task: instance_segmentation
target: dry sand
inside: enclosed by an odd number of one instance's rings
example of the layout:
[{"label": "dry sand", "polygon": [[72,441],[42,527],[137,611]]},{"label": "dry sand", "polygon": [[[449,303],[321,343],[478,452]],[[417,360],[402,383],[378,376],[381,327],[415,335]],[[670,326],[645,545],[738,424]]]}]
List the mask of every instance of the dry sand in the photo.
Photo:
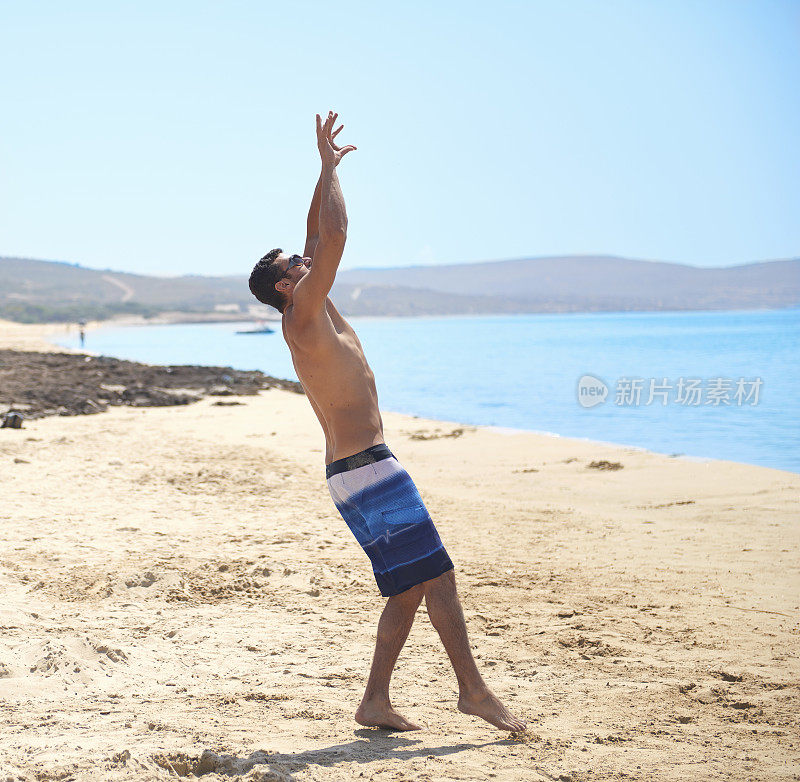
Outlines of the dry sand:
[{"label": "dry sand", "polygon": [[[55,345],[48,341],[48,338],[77,332],[77,326],[73,324],[22,324],[0,319],[0,347],[10,349],[32,351],[61,352],[68,352],[63,348]],[[90,322],[89,327],[98,325]]]},{"label": "dry sand", "polygon": [[[800,580],[797,554],[800,475],[725,462],[693,462],[631,449],[531,434],[465,428],[461,436],[443,438],[458,426],[386,413],[386,441],[415,479],[452,558],[478,663],[493,690],[531,724],[529,734],[517,740],[455,709],[456,681],[422,605],[392,681],[394,706],[427,728],[407,735],[360,728],[353,720],[370,664],[377,618],[383,605],[365,557],[331,503],[324,483],[322,435],[305,398],[273,389],[222,408],[207,399],[184,408],[117,408],[99,415],[36,420],[19,430],[0,429],[0,767],[2,780],[156,780],[195,773],[208,779],[285,780],[787,780],[800,778],[798,727]],[[0,343],[31,349],[35,336],[12,336]],[[596,460],[623,464],[617,471],[589,468]]]}]

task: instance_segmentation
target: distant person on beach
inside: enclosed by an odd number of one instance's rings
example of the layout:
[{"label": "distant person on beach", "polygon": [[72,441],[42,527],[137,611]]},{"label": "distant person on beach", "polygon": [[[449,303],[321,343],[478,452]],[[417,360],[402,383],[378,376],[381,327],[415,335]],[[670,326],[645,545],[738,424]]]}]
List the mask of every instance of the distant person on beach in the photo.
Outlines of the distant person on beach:
[{"label": "distant person on beach", "polygon": [[338,146],[335,140],[343,126],[333,130],[338,115],[330,111],[325,120],[316,115],[316,135],[322,166],[308,215],[306,241],[303,256],[273,249],[257,263],[248,281],[254,297],[282,312],[282,328],[298,377],[325,433],[327,485],[335,505],[371,561],[379,592],[388,599],[378,624],[376,646],[365,693],[354,717],[359,724],[398,730],[416,730],[420,727],[399,714],[390,703],[389,688],[391,675],[423,597],[430,618],[452,663],[459,686],[458,708],[464,713],[479,716],[502,730],[523,731],[527,723],[511,714],[484,682],[471,652],[463,612],[457,593],[453,566],[415,485],[385,443],[374,378],[356,334],[328,297],[345,247],[347,223],[345,204],[335,168],[354,145]]},{"label": "distant person on beach", "polygon": [[83,348],[85,344],[85,329],[83,326],[79,326],[79,334],[80,344],[81,348]]}]

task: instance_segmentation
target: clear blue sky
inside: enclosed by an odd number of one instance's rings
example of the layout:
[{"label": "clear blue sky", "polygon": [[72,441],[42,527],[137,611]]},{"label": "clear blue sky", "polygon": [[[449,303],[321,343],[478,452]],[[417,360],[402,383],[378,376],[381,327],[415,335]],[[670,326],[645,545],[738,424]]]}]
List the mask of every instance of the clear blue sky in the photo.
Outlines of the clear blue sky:
[{"label": "clear blue sky", "polygon": [[301,251],[307,208],[318,171],[313,114],[335,108],[346,125],[340,140],[359,146],[339,167],[351,223],[343,267],[437,263],[574,253],[602,253],[713,266],[800,255],[800,3],[792,0],[529,2],[215,2],[0,2],[0,254],[79,262],[87,266],[150,273],[245,274],[271,246]]}]

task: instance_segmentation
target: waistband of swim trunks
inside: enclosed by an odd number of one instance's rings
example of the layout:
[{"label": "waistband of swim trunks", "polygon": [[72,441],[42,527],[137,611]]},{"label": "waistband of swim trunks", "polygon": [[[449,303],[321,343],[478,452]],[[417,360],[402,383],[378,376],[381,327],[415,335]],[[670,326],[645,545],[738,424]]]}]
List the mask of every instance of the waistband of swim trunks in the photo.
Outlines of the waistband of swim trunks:
[{"label": "waistband of swim trunks", "polygon": [[332,462],[326,466],[326,479],[330,479],[334,475],[345,472],[370,464],[389,458],[394,456],[386,444],[379,444],[370,447],[356,454]]}]

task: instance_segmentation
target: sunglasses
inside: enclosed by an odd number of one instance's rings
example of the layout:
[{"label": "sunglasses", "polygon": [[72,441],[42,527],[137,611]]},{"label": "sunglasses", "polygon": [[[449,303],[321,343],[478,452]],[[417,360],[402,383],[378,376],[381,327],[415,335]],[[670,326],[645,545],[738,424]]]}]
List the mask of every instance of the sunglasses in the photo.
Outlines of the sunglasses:
[{"label": "sunglasses", "polygon": [[286,268],[286,273],[290,269],[295,266],[306,265],[306,260],[301,256],[297,254],[294,254],[290,256],[288,264]]}]

